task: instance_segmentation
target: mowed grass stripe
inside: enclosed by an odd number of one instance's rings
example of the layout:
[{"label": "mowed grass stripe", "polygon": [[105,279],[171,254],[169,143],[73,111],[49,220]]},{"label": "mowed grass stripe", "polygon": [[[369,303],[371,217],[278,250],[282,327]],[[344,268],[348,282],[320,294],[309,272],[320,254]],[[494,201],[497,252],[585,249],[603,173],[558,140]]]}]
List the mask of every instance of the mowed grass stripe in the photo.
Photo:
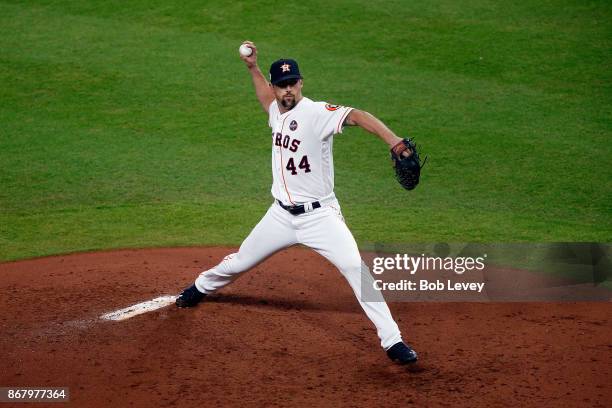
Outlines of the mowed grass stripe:
[{"label": "mowed grass stripe", "polygon": [[[4,240],[38,248],[37,233],[54,224],[37,215],[65,216],[75,240],[65,250],[96,247],[138,245],[137,220],[153,206],[208,207],[214,219],[226,219],[232,206],[245,212],[264,210],[270,201],[269,141],[266,120],[255,102],[249,79],[235,51],[244,37],[259,42],[262,68],[279,55],[298,57],[306,77],[307,96],[359,107],[377,114],[398,132],[407,131],[424,145],[431,158],[421,187],[408,195],[393,180],[384,145],[360,130],[350,129],[335,144],[337,191],[358,238],[398,242],[417,239],[412,231],[420,231],[421,239],[446,240],[610,240],[611,193],[608,137],[610,133],[609,43],[605,23],[610,8],[594,3],[587,6],[573,3],[508,6],[503,15],[493,2],[422,4],[367,2],[360,10],[341,1],[324,9],[294,4],[273,17],[265,11],[267,3],[226,5],[194,2],[178,7],[159,2],[104,3],[64,2],[33,2],[18,4],[0,3],[0,79],[1,83],[0,190]],[[125,214],[125,233],[92,237],[91,230],[110,207]],[[235,231],[245,228],[209,223],[204,230],[224,244],[241,242]],[[148,225],[161,244],[177,241],[169,238],[179,228],[169,219]],[[185,243],[212,243],[198,231],[180,229]],[[398,211],[410,217],[410,228],[395,225]],[[74,215],[86,211],[93,222],[86,224]],[[19,222],[30,214],[35,215],[30,223]],[[6,253],[17,258],[23,249]],[[141,245],[155,245],[151,239]]]}]

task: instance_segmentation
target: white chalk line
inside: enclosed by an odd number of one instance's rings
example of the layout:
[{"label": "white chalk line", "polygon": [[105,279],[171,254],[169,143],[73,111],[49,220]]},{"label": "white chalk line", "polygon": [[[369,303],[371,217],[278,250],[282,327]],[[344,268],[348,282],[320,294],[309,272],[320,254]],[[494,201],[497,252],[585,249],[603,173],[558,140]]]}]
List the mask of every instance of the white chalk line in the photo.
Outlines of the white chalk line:
[{"label": "white chalk line", "polygon": [[121,309],[101,315],[100,318],[104,320],[119,321],[125,320],[138,315],[157,310],[158,309],[163,308],[175,302],[177,296],[165,295],[167,296],[162,296]]}]

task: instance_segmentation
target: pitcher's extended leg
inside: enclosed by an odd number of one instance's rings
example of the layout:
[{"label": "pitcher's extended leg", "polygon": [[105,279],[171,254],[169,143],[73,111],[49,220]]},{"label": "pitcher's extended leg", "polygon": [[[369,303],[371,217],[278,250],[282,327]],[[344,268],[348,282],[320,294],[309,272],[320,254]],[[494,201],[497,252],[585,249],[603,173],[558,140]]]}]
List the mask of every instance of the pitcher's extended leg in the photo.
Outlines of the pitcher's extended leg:
[{"label": "pitcher's extended leg", "polygon": [[[381,293],[378,301],[364,301],[361,296],[361,284],[362,262],[357,245],[350,231],[335,208],[326,207],[300,220],[297,234],[299,243],[306,245],[315,250],[335,265],[347,280],[354,292],[363,310],[375,326],[383,348],[386,350],[395,344],[402,341],[400,330],[395,322]],[[372,279],[366,267],[367,278]]]},{"label": "pitcher's extended leg", "polygon": [[291,223],[291,215],[274,203],[261,220],[242,243],[238,252],[226,256],[222,262],[213,268],[201,273],[195,283],[197,290],[205,294],[209,294],[230,283],[242,273],[257,265],[271,255],[280,250],[296,243],[296,235]]}]

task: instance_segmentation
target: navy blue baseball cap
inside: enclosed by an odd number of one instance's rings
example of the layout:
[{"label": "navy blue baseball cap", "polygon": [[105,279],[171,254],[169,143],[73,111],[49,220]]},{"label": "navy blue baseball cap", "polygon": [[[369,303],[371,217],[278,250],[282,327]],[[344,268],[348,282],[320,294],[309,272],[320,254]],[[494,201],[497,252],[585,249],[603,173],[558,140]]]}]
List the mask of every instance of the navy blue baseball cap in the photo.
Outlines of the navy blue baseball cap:
[{"label": "navy blue baseball cap", "polygon": [[292,59],[280,59],[271,64],[270,70],[270,80],[272,84],[276,84],[282,81],[290,79],[302,79],[297,62]]}]

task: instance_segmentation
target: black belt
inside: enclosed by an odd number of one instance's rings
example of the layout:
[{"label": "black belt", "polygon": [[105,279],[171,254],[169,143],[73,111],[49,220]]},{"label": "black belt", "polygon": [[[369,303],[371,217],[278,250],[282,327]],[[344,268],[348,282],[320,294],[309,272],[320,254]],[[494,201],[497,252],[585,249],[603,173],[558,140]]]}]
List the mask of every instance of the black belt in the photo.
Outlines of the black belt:
[{"label": "black belt", "polygon": [[[298,215],[306,213],[306,210],[304,205],[299,205],[287,206],[283,204],[280,200],[277,200],[278,204],[285,210],[292,214],[293,215]],[[313,210],[316,209],[320,208],[321,206],[320,202],[316,201],[317,202],[312,202],[312,206]]]}]

